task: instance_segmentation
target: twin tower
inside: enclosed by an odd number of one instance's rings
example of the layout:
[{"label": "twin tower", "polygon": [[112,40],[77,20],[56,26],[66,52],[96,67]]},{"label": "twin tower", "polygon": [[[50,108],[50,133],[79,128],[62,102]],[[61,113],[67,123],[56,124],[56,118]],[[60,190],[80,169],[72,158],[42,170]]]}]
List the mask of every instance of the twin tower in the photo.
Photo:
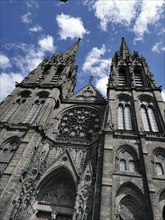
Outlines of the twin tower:
[{"label": "twin tower", "polygon": [[144,57],[140,56],[137,52],[131,53],[123,37],[119,51],[115,53],[112,61],[107,89],[107,100],[104,99],[90,82],[75,94],[77,67],[75,61],[80,39],[65,52],[56,54],[50,59],[45,59],[20,83],[16,84],[15,90],[1,103],[0,114],[1,119],[0,126],[0,220],[137,220],[165,220],[165,124],[164,120],[165,114],[165,106],[160,93],[160,89],[157,85]]}]

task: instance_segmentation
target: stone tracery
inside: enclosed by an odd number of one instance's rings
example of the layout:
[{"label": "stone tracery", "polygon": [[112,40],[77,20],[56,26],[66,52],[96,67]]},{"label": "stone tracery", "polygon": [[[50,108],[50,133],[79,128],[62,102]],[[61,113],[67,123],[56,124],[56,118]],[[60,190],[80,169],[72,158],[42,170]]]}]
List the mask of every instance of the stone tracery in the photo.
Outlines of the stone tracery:
[{"label": "stone tracery", "polygon": [[101,122],[100,115],[95,111],[89,108],[75,108],[67,111],[63,116],[61,120],[61,122],[59,126],[59,136],[68,136],[71,138],[85,138],[88,140],[96,139],[95,138],[97,133],[100,129]]}]

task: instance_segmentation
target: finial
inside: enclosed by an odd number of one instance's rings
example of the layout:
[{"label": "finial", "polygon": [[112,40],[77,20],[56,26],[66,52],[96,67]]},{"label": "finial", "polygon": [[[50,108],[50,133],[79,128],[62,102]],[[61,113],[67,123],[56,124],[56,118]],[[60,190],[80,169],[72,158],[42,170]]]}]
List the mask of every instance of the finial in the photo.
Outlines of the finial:
[{"label": "finial", "polygon": [[89,78],[89,84],[92,84],[93,77],[92,74]]}]

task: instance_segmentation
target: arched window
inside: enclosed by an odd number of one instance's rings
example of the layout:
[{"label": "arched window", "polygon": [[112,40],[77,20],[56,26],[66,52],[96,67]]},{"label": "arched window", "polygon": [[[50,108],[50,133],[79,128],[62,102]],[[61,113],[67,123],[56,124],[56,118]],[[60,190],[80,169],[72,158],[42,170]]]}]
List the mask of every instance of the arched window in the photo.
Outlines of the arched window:
[{"label": "arched window", "polygon": [[4,142],[0,148],[0,176],[2,175],[8,164],[12,158],[19,144],[19,140],[16,138],[12,138],[12,139],[10,138],[9,140]]},{"label": "arched window", "polygon": [[141,106],[141,113],[142,121],[144,129],[144,131],[150,132],[148,131],[157,132],[159,131],[156,119],[156,116],[153,106],[147,103],[143,104]]},{"label": "arched window", "polygon": [[44,80],[46,75],[47,75],[49,71],[52,66],[51,64],[45,64],[44,66],[44,70],[43,71],[36,81],[38,84],[39,82]]},{"label": "arched window", "polygon": [[124,108],[122,104],[119,104],[118,109],[118,129],[119,129],[123,130],[124,128]]},{"label": "arched window", "polygon": [[134,75],[135,85],[138,86],[142,86],[145,84],[143,82],[142,73],[140,69],[135,69],[134,71]]},{"label": "arched window", "polygon": [[143,219],[142,212],[142,211],[139,204],[138,203],[133,197],[127,196],[126,198],[122,199],[122,200],[119,205],[118,210],[120,218],[120,220],[141,220]]},{"label": "arched window", "polygon": [[165,174],[164,171],[165,173],[165,154],[163,152],[159,151],[157,151],[154,156],[154,172],[156,176],[161,176]]},{"label": "arched window", "polygon": [[137,172],[136,169],[136,162],[134,157],[130,151],[124,148],[119,152],[119,170],[123,172],[125,171],[134,173]]},{"label": "arched window", "polygon": [[125,129],[128,130],[132,130],[132,125],[131,116],[131,112],[130,105],[128,104],[125,105],[124,113],[125,125]]},{"label": "arched window", "polygon": [[28,98],[30,96],[31,92],[29,91],[23,91],[19,96],[17,100],[14,102],[12,106],[8,112],[3,115],[5,116],[3,116],[1,121],[4,122],[6,122],[10,119],[14,117],[19,110],[22,104],[26,102],[26,98]]},{"label": "arched window", "polygon": [[133,130],[132,122],[132,118],[130,104],[128,102],[124,102],[124,100],[121,104],[120,102],[118,106],[118,110],[117,112],[118,116],[117,117],[118,129],[123,130]]},{"label": "arched window", "polygon": [[18,146],[19,143],[17,139],[14,138],[9,140],[3,144],[2,143],[2,147],[0,147],[0,162],[4,162],[8,163],[10,160],[13,154],[16,150]]},{"label": "arched window", "polygon": [[49,93],[46,92],[44,93],[45,92],[39,94],[39,99],[38,99],[33,103],[32,107],[27,115],[24,120],[23,123],[28,123],[32,124],[34,122],[42,108],[44,104],[47,97],[48,97]]},{"label": "arched window", "polygon": [[126,70],[123,68],[119,70],[118,77],[118,84],[119,86],[123,86],[127,85],[127,81]]},{"label": "arched window", "polygon": [[147,111],[145,106],[143,104],[141,107],[141,115],[144,128],[145,131],[150,131],[149,121]]},{"label": "arched window", "polygon": [[148,115],[151,128],[152,131],[157,132],[158,132],[158,129],[156,120],[153,108],[152,106],[148,106]]},{"label": "arched window", "polygon": [[51,82],[58,82],[61,74],[63,72],[64,68],[64,66],[63,65],[59,65],[56,72],[52,78]]}]

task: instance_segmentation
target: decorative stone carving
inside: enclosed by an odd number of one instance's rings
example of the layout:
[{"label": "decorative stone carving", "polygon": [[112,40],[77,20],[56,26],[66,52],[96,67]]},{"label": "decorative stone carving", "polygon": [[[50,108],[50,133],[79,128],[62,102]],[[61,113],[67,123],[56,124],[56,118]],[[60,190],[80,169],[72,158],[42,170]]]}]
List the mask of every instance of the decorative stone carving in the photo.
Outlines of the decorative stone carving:
[{"label": "decorative stone carving", "polygon": [[80,95],[76,96],[76,100],[91,101],[97,101],[97,99],[98,101],[97,96],[93,95],[93,92],[90,90],[86,90],[81,94],[83,95]]},{"label": "decorative stone carving", "polygon": [[73,218],[73,220],[78,220],[76,219],[83,220],[87,220],[89,214],[90,214],[92,202],[92,197],[93,193],[92,176],[91,166],[92,165],[88,164],[82,176],[82,178],[78,188],[78,191],[75,206],[75,212]]},{"label": "decorative stone carving", "polygon": [[101,123],[101,119],[99,114],[95,111],[89,108],[75,108],[66,112],[63,116],[60,123],[59,128],[59,136],[69,137],[71,139],[77,139],[75,138],[91,140],[96,139],[96,136],[98,132],[100,129]]},{"label": "decorative stone carving", "polygon": [[73,207],[74,206],[75,198],[75,192],[71,189],[69,187],[66,181],[62,183],[58,184],[55,183],[54,187],[49,188],[45,193],[40,201],[48,204],[51,204],[61,206]]}]

